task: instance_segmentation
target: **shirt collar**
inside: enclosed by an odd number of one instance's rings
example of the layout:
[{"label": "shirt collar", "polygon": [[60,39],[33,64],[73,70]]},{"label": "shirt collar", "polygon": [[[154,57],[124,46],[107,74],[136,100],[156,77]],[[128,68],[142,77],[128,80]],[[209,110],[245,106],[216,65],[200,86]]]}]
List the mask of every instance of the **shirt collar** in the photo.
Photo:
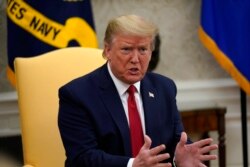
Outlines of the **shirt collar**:
[{"label": "shirt collar", "polygon": [[[123,82],[116,77],[112,72],[108,61],[107,65],[108,67],[108,71],[113,81],[120,96],[122,96],[125,92],[126,94],[126,92],[130,85]],[[133,84],[136,88],[138,93],[140,94],[140,81],[137,82]]]}]

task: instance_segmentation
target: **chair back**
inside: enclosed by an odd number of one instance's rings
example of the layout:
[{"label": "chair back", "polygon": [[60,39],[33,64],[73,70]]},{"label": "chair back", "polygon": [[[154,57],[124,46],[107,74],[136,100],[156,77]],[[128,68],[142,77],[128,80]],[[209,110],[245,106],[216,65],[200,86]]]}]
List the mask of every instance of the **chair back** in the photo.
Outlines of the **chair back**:
[{"label": "chair back", "polygon": [[16,58],[14,62],[17,87],[19,109],[24,160],[24,166],[47,167],[63,167],[66,156],[65,155],[65,151],[60,136],[57,121],[59,105],[58,92],[59,87],[60,87],[74,78],[87,74],[105,63],[106,61],[102,56],[102,50],[94,48],[70,47],[49,52],[38,56],[27,58]]}]

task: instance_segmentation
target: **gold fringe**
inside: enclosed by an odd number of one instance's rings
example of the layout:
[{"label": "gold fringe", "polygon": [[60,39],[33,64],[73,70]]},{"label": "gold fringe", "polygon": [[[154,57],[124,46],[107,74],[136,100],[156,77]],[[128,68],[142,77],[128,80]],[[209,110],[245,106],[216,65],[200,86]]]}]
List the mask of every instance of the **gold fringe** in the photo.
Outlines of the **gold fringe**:
[{"label": "gold fringe", "polygon": [[16,88],[16,82],[15,75],[12,69],[8,66],[6,71],[7,75],[7,77],[13,87]]},{"label": "gold fringe", "polygon": [[209,50],[221,66],[224,69],[231,75],[245,92],[249,95],[250,95],[250,83],[247,79],[247,78],[242,75],[240,71],[235,67],[233,63],[220,49],[210,36],[205,32],[201,26],[200,26],[198,30],[199,37],[204,46]]}]

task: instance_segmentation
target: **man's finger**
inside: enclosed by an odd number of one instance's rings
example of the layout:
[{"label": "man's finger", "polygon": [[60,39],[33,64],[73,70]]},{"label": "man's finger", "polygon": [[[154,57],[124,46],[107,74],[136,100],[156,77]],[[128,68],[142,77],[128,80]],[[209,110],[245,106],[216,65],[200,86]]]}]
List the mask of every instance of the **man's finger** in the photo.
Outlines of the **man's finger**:
[{"label": "man's finger", "polygon": [[157,167],[172,167],[171,163],[159,163],[161,164],[157,164]]},{"label": "man's finger", "polygon": [[198,141],[194,143],[196,145],[200,148],[206,146],[206,145],[210,145],[213,141],[213,139],[212,138],[209,138],[205,139]]},{"label": "man's finger", "polygon": [[212,155],[209,154],[207,155],[202,155],[200,158],[201,161],[205,161],[216,160],[218,158],[217,155],[211,154]]},{"label": "man's finger", "polygon": [[184,132],[182,132],[181,134],[180,143],[179,141],[180,146],[184,146],[186,144],[187,140],[187,134]]},{"label": "man's finger", "polygon": [[167,148],[166,147],[163,143],[162,145],[157,146],[151,149],[150,150],[150,155],[154,155],[153,156],[158,154]]},{"label": "man's finger", "polygon": [[201,163],[200,162],[199,167],[207,167],[205,164]]},{"label": "man's finger", "polygon": [[170,158],[170,154],[166,153],[162,153],[164,154],[159,154],[155,156],[157,164],[158,163],[159,163]]},{"label": "man's finger", "polygon": [[210,152],[210,151],[218,149],[218,145],[217,144],[213,144],[213,145],[206,146],[200,149],[200,153],[203,154]]},{"label": "man's finger", "polygon": [[148,135],[144,135],[144,145],[141,147],[145,149],[150,149],[152,141]]}]

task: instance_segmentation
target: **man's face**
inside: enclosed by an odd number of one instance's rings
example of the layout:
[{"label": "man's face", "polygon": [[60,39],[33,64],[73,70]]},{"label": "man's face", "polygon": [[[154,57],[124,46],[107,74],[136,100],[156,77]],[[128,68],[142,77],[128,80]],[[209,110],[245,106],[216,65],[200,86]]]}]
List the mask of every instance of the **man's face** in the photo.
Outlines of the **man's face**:
[{"label": "man's face", "polygon": [[152,38],[150,37],[128,36],[129,35],[116,35],[113,40],[111,44],[105,44],[105,46],[104,50],[112,71],[115,76],[120,80],[128,84],[133,84],[136,82],[141,80],[144,76],[147,70],[148,66],[151,56],[152,51],[151,46]]}]

